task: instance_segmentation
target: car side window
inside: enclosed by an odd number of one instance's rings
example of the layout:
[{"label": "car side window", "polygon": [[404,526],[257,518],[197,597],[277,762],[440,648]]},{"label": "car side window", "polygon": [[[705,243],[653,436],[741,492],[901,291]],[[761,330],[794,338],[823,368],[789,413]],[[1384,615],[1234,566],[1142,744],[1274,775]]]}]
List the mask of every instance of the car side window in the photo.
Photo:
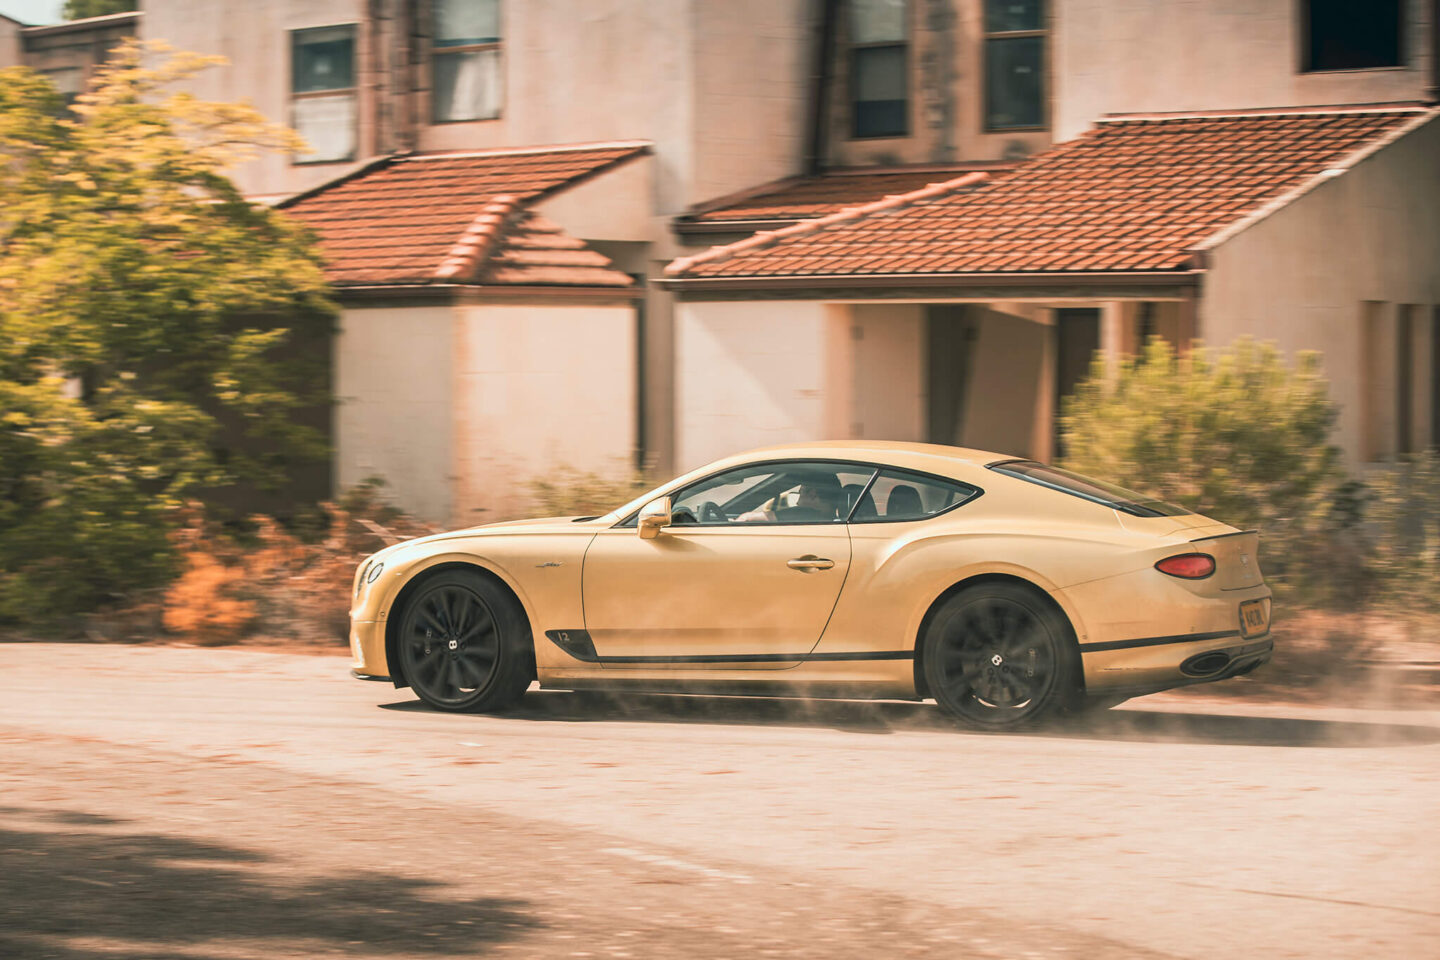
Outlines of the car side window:
[{"label": "car side window", "polygon": [[875,472],[875,468],[857,464],[793,461],[787,462],[749,465],[704,479],[676,493],[672,498],[672,525],[722,525],[843,523]]},{"label": "car side window", "polygon": [[850,523],[896,522],[917,520],[935,516],[971,499],[979,493],[978,489],[959,482],[900,470],[886,469],[881,471],[853,512]]}]

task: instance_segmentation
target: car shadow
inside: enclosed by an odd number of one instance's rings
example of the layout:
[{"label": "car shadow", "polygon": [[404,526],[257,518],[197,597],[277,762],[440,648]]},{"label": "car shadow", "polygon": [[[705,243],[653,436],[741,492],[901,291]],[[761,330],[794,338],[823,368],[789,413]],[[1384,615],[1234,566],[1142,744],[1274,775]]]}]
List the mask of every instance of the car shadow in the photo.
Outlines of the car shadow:
[{"label": "car shadow", "polygon": [[[883,735],[906,731],[933,731],[968,736],[1014,736],[1121,741],[1253,746],[1322,747],[1377,747],[1440,743],[1440,727],[1387,722],[1366,722],[1165,711],[1122,707],[1093,714],[1063,717],[1018,731],[982,731],[959,724],[932,703],[638,693],[615,694],[587,691],[531,690],[517,706],[488,718],[529,721],[568,722],[702,723],[831,728],[850,732]],[[404,712],[434,712],[418,699],[382,704],[382,709]],[[463,722],[467,715],[452,715]]]},{"label": "car shadow", "polygon": [[91,813],[6,806],[0,814],[0,957],[44,957],[62,960],[191,960],[202,955],[290,955],[296,943],[312,945],[317,955],[368,955],[404,944],[407,956],[475,956],[500,948],[542,925],[526,902],[499,898],[445,899],[439,883],[373,870],[298,877],[262,853],[227,844],[134,830],[124,821]]}]

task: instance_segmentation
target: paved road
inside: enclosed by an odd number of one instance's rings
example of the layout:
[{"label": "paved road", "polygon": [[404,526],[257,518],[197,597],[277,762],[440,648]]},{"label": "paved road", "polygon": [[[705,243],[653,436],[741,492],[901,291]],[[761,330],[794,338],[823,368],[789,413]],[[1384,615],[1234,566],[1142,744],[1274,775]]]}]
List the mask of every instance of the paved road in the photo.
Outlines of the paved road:
[{"label": "paved road", "polygon": [[1084,726],[1024,735],[984,735],[955,730],[929,705],[645,697],[619,703],[569,693],[533,692],[507,717],[437,715],[388,685],[349,680],[340,658],[178,648],[21,644],[0,647],[0,957],[71,960],[345,956],[726,957],[1297,957],[1440,956],[1440,713],[1242,706],[1180,694],[1147,698]]}]

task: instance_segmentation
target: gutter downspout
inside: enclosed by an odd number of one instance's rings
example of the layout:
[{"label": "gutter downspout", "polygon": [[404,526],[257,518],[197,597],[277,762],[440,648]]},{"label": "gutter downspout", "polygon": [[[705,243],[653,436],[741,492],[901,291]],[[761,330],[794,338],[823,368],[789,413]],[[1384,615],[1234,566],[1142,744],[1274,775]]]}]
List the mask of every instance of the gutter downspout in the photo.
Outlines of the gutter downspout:
[{"label": "gutter downspout", "polygon": [[801,171],[809,177],[824,170],[827,152],[826,145],[830,107],[831,68],[835,52],[836,29],[839,13],[840,0],[817,0],[819,9],[819,34],[813,71],[808,121],[808,138]]}]

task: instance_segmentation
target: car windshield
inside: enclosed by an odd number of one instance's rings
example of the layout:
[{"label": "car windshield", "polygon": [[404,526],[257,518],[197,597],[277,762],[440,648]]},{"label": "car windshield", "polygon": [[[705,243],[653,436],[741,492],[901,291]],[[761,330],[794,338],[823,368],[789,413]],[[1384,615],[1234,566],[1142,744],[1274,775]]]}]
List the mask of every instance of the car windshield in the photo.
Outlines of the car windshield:
[{"label": "car windshield", "polygon": [[1142,517],[1180,516],[1192,513],[1184,507],[1149,497],[1121,487],[1059,468],[1033,461],[1016,460],[990,464],[990,470],[1101,504],[1131,515]]}]

